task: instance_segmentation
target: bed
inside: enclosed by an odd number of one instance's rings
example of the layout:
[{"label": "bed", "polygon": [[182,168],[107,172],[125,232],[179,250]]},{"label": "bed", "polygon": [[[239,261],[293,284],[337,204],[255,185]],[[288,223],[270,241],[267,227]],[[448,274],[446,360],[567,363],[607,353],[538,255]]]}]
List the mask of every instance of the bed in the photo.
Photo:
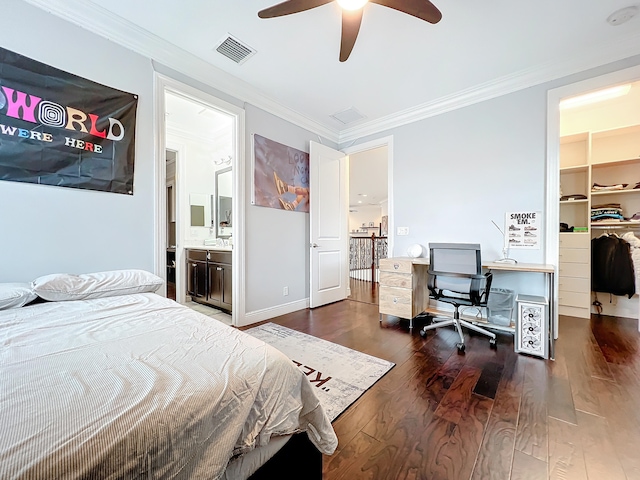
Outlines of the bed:
[{"label": "bed", "polygon": [[338,444],[335,433],[307,378],[280,352],[253,337],[156,294],[158,278],[142,271],[118,271],[80,276],[56,275],[38,278],[27,290],[40,296],[34,303],[0,309],[0,478],[132,478],[247,479],[293,437],[306,437],[320,453],[331,454]]}]

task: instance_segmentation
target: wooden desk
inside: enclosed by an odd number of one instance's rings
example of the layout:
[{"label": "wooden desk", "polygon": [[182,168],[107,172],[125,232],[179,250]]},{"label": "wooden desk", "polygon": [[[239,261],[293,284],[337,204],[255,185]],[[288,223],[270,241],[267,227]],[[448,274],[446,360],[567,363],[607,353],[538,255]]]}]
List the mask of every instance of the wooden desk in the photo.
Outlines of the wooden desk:
[{"label": "wooden desk", "polygon": [[[413,318],[428,309],[427,279],[429,262],[428,258],[394,257],[380,260],[380,285],[379,308],[380,321],[383,314],[391,315],[409,319],[411,329]],[[501,271],[531,273],[539,273],[545,275],[546,297],[548,304],[549,357],[554,360],[554,342],[557,337],[556,330],[556,319],[554,299],[555,266],[546,264],[522,263],[514,264],[488,261],[482,263],[483,268],[492,271]]]}]

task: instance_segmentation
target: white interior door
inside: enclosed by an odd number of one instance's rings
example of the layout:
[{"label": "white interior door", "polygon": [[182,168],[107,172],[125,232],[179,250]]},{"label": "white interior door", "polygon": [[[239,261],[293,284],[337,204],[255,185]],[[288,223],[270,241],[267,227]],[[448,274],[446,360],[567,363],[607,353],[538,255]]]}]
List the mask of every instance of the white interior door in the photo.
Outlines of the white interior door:
[{"label": "white interior door", "polygon": [[310,177],[309,181],[310,193],[310,307],[314,308],[329,303],[342,300],[347,297],[348,277],[348,227],[347,223],[348,205],[348,158],[343,153],[318,143],[310,141]]}]

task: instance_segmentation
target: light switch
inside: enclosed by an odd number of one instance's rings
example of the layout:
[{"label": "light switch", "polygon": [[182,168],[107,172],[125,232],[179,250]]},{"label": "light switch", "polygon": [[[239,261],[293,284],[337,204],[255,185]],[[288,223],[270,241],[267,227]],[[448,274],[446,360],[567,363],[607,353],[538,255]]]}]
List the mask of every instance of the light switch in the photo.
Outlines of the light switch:
[{"label": "light switch", "polygon": [[398,227],[397,230],[397,235],[400,236],[405,236],[409,234],[409,227]]}]

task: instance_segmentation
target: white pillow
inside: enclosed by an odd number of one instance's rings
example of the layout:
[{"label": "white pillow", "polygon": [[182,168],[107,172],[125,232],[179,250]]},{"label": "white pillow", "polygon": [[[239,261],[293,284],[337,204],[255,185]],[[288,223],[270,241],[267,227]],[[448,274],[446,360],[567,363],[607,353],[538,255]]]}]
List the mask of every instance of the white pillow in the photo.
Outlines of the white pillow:
[{"label": "white pillow", "polygon": [[82,300],[140,293],[154,292],[164,283],[161,278],[149,272],[142,270],[118,270],[77,275],[71,274],[53,274],[40,277],[32,282],[33,291],[41,298],[50,301]]},{"label": "white pillow", "polygon": [[0,310],[21,307],[37,298],[36,294],[33,292],[29,283],[0,283]]}]

